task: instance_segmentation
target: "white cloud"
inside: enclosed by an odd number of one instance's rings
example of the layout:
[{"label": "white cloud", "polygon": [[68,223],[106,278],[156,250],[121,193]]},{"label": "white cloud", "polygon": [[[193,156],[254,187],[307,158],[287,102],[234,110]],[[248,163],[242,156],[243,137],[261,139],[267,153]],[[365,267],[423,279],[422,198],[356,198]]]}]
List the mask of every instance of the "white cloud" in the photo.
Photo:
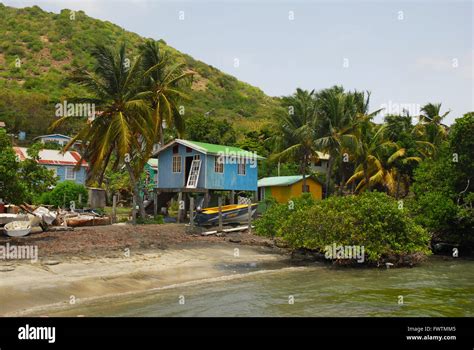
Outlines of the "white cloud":
[{"label": "white cloud", "polygon": [[458,57],[440,57],[426,56],[418,57],[416,61],[417,67],[424,70],[428,70],[436,72],[452,72],[458,74],[463,77],[469,79],[474,79],[474,50],[472,50],[467,53]]}]

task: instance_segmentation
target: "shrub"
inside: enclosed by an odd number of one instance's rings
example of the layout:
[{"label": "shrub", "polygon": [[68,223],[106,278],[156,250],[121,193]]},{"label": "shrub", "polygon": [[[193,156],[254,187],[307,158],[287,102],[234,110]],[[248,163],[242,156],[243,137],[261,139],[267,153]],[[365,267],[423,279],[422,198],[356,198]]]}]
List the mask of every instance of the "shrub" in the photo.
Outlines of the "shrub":
[{"label": "shrub", "polygon": [[[88,197],[88,193],[86,188],[82,185],[76,183],[72,181],[63,181],[56,186],[52,191],[47,194],[42,195],[41,199],[42,204],[46,204],[53,205],[59,207],[69,207],[71,201],[75,202],[75,208],[81,208],[87,203]],[[80,193],[82,196],[82,203],[78,203],[79,195]]]},{"label": "shrub", "polygon": [[427,192],[417,197],[412,206],[412,212],[414,215],[415,222],[421,225],[431,232],[449,231],[454,225],[459,208],[449,196],[441,192]]},{"label": "shrub", "polygon": [[137,224],[162,224],[164,223],[164,219],[162,215],[157,215],[151,218],[144,218],[146,219],[140,218],[142,217],[136,219]]},{"label": "shrub", "polygon": [[292,214],[298,211],[303,211],[315,204],[315,201],[310,194],[305,194],[298,198],[292,199],[292,201],[288,203],[279,204],[275,201],[270,200],[266,202],[268,208],[262,217],[255,221],[255,228],[258,235],[270,237],[279,236],[280,232],[278,230],[290,216]]},{"label": "shrub", "polygon": [[326,247],[334,244],[344,246],[364,246],[365,262],[374,263],[386,260],[396,260],[407,255],[416,254],[429,254],[429,247],[430,235],[409,217],[407,210],[398,208],[397,201],[383,193],[373,192],[357,196],[335,197],[320,201],[316,201],[313,205],[293,210],[284,211],[279,207],[280,213],[273,212],[275,225],[271,227],[277,236],[281,236],[292,248],[304,248],[324,253]]}]

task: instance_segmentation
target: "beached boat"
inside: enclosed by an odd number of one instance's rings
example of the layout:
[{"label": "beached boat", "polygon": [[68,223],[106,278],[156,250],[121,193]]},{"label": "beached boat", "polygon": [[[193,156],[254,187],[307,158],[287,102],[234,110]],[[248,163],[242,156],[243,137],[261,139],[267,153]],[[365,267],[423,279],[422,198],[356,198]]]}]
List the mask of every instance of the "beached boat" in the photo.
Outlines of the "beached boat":
[{"label": "beached boat", "polygon": [[27,221],[14,221],[9,223],[4,226],[4,229],[7,235],[11,237],[22,237],[28,235],[31,231],[31,226],[29,222]]},{"label": "beached boat", "polygon": [[78,216],[66,218],[67,227],[68,226],[73,227],[92,226],[107,225],[111,224],[111,220],[110,217],[98,217],[90,215],[78,215]]},{"label": "beached boat", "polygon": [[23,214],[4,213],[0,213],[0,225],[8,224],[9,223],[15,221],[26,221],[29,219],[27,215]]},{"label": "beached boat", "polygon": [[[249,210],[247,204],[239,204],[235,205],[230,205],[222,206],[222,219],[223,223],[237,223],[248,222],[249,216]],[[197,212],[194,219],[195,223],[202,226],[209,225],[217,225],[219,221],[219,207],[209,207]],[[251,215],[254,216],[256,212],[258,203],[251,204]]]}]

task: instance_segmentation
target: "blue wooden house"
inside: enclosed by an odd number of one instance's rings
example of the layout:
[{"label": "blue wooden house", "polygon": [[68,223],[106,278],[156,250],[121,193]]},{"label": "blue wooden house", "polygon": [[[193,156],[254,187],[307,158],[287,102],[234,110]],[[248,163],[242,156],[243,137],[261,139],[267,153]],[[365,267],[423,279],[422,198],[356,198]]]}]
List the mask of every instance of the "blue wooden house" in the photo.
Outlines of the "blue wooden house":
[{"label": "blue wooden house", "polygon": [[156,152],[154,156],[158,159],[158,182],[157,189],[159,193],[197,192],[210,195],[212,191],[230,191],[234,192],[247,191],[258,192],[258,160],[264,159],[255,153],[234,147],[191,141],[180,139],[175,139]]},{"label": "blue wooden house", "polygon": [[[58,134],[50,134],[48,135],[42,135],[38,136],[33,139],[35,141],[39,141],[44,144],[45,143],[55,143],[61,146],[62,147],[69,143],[72,138],[66,135]],[[72,148],[74,149],[78,149],[81,147],[82,143],[81,141],[77,141],[73,144]]]},{"label": "blue wooden house", "polygon": [[[88,165],[81,157],[79,153],[74,151],[69,151],[62,153],[58,150],[52,150],[44,149],[39,152],[39,158],[38,163],[44,166],[52,172],[58,178],[58,182],[66,181],[73,181],[79,184],[85,185],[87,177]],[[13,147],[18,160],[21,161],[31,157],[29,157],[27,148],[21,147]]]}]

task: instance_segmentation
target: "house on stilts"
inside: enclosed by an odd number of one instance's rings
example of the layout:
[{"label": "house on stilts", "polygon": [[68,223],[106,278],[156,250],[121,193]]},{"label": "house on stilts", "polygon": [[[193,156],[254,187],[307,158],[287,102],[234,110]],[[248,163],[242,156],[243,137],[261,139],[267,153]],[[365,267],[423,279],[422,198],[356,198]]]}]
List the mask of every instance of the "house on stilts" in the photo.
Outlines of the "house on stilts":
[{"label": "house on stilts", "polygon": [[157,208],[163,208],[176,194],[180,194],[188,206],[187,198],[189,193],[196,193],[199,197],[198,205],[206,207],[215,202],[217,196],[213,195],[217,191],[230,191],[231,203],[235,203],[235,196],[243,192],[252,192],[252,197],[256,200],[258,188],[258,160],[265,159],[255,153],[235,147],[198,142],[180,139],[175,139],[158,150],[152,157],[158,160],[157,193]]}]

